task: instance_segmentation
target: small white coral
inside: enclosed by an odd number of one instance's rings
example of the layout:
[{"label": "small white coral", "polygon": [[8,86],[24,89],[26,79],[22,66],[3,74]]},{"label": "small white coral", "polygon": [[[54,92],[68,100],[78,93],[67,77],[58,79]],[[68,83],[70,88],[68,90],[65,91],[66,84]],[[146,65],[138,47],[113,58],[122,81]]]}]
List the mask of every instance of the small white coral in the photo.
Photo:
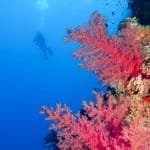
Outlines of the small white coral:
[{"label": "small white coral", "polygon": [[129,95],[135,95],[142,96],[144,92],[144,83],[141,75],[140,75],[136,77],[131,79],[128,85],[127,86],[127,90]]}]

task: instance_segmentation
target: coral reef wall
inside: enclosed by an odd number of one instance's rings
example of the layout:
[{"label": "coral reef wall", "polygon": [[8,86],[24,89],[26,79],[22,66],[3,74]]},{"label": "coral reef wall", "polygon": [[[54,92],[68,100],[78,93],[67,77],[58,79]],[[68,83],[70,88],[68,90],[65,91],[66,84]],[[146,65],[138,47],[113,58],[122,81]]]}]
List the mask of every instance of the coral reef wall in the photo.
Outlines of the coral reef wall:
[{"label": "coral reef wall", "polygon": [[56,144],[57,148],[63,150],[148,150],[150,146],[150,27],[140,25],[135,18],[127,18],[120,26],[120,30],[116,36],[108,36],[107,31],[106,21],[99,13],[95,12],[91,16],[90,21],[85,26],[74,29],[68,29],[68,35],[65,39],[66,42],[75,41],[80,44],[80,49],[74,53],[74,57],[82,61],[81,67],[91,71],[104,83],[109,85],[110,87],[106,93],[96,92],[94,94],[95,98],[95,102],[83,102],[83,108],[75,115],[73,115],[69,107],[65,105],[57,105],[56,109],[43,106],[41,112],[47,115],[46,120],[52,120],[55,122],[51,125],[50,129],[56,133],[55,138],[57,137]]},{"label": "coral reef wall", "polygon": [[130,0],[132,12],[132,15],[137,18],[138,18],[138,19],[140,23],[140,24],[145,25],[150,25],[150,1],[148,0]]}]

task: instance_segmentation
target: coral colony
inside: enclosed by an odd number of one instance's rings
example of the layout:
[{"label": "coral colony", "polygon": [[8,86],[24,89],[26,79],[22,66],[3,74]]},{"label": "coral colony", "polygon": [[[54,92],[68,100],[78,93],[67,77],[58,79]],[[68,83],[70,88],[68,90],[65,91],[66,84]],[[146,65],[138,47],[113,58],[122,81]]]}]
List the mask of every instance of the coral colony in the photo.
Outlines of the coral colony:
[{"label": "coral colony", "polygon": [[57,138],[58,140],[57,145],[58,149],[65,150],[150,150],[150,27],[139,25],[135,18],[130,18],[121,23],[119,33],[115,36],[108,36],[106,22],[104,18],[95,11],[91,16],[90,21],[83,27],[79,27],[75,29],[69,29],[68,32],[67,41],[73,40],[80,44],[80,49],[74,53],[75,57],[82,60],[81,67],[85,68],[93,72],[97,77],[100,80],[111,87],[105,94],[99,92],[95,93],[95,102],[83,102],[83,107],[81,111],[75,115],[73,115],[70,109],[65,105],[57,105],[56,109],[50,108],[43,106],[42,108],[42,112],[47,115],[47,120],[55,120],[54,124],[51,125],[51,129],[57,132]]}]

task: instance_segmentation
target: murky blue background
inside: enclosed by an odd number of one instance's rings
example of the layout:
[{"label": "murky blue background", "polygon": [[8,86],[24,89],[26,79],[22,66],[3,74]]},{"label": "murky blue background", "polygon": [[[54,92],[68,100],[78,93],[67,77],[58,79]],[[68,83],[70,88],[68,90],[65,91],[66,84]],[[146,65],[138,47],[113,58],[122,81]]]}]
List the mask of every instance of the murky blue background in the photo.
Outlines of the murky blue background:
[{"label": "murky blue background", "polygon": [[[48,122],[43,121],[45,116],[39,114],[42,105],[46,104],[49,106],[55,106],[55,104],[60,102],[69,105],[73,110],[75,112],[81,108],[82,100],[91,100],[92,96],[91,92],[93,88],[101,88],[99,82],[93,74],[85,70],[80,69],[78,65],[78,61],[73,58],[72,54],[78,46],[74,43],[64,44],[63,39],[66,34],[66,29],[69,27],[75,27],[79,25],[82,25],[88,21],[91,13],[96,10],[102,14],[108,21],[110,35],[116,33],[118,23],[123,19],[130,15],[130,13],[127,7],[127,0],[46,0],[1,0],[0,3],[0,150],[42,150],[43,138],[48,134]],[[46,43],[52,50],[54,54],[53,56],[49,56],[48,60],[44,60],[42,52],[37,48],[33,42],[36,31],[42,32],[46,39]]]}]

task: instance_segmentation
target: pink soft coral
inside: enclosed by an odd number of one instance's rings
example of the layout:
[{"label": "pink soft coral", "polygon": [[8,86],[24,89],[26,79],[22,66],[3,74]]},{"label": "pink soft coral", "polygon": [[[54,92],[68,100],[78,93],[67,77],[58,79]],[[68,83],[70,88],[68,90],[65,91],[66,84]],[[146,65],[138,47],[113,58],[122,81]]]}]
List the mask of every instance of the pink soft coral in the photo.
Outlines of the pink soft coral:
[{"label": "pink soft coral", "polygon": [[115,81],[115,80],[122,79],[126,80],[128,77],[137,76],[140,72],[143,59],[142,56],[142,52],[140,47],[141,45],[140,41],[137,36],[135,38],[135,28],[130,25],[129,25],[125,28],[124,28],[119,32],[117,37],[114,36],[110,37],[107,34],[107,29],[105,20],[97,13],[96,12],[92,14],[91,19],[88,24],[86,24],[84,28],[78,28],[74,30],[70,29],[68,31],[68,35],[69,33],[68,39],[73,39],[73,40],[78,42],[82,45],[81,49],[74,53],[75,57],[79,58],[83,60],[83,62],[82,66],[91,70],[104,82],[107,83],[111,83]]},{"label": "pink soft coral", "polygon": [[149,128],[143,127],[143,119],[139,118],[136,122],[134,122],[129,125],[124,121],[129,112],[129,106],[128,102],[129,102],[128,98],[121,98],[118,105],[116,99],[113,95],[109,95],[108,102],[106,106],[103,102],[103,97],[97,94],[96,99],[96,104],[92,103],[92,102],[88,104],[84,102],[84,108],[83,106],[84,114],[79,113],[75,116],[71,113],[70,109],[66,106],[63,107],[60,105],[57,106],[56,110],[50,109],[44,106],[42,111],[48,115],[47,119],[57,120],[57,123],[52,125],[52,129],[56,130],[58,134],[59,141],[58,146],[61,150],[115,150],[139,150],[141,146],[145,150],[148,148],[148,144],[146,143],[150,137],[150,130],[145,130]]}]

